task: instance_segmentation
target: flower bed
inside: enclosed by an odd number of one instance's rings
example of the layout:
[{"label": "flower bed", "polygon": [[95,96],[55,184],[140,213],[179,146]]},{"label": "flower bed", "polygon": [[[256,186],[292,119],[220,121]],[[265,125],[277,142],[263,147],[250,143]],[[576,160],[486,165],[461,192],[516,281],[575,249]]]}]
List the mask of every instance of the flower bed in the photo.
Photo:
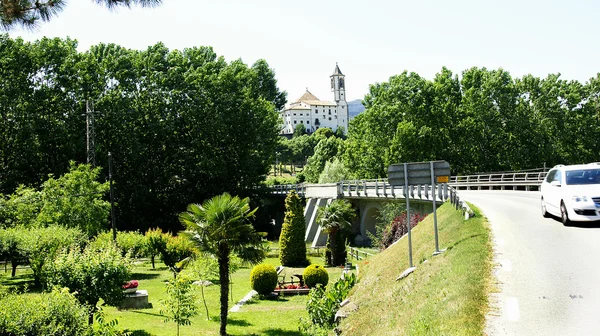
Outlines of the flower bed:
[{"label": "flower bed", "polygon": [[303,285],[303,286],[291,284],[292,285],[277,286],[273,292],[279,295],[280,294],[308,294],[310,290],[307,286]]}]

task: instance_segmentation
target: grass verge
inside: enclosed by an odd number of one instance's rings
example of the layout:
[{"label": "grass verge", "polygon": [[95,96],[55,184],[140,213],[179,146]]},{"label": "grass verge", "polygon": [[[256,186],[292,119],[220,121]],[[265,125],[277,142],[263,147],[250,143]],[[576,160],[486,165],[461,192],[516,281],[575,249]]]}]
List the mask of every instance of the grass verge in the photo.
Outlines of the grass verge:
[{"label": "grass verge", "polygon": [[429,216],[412,231],[413,259],[416,270],[406,278],[396,281],[399,275],[409,267],[407,238],[403,238],[397,243],[379,254],[360,262],[359,283],[350,295],[350,301],[358,306],[358,310],[353,313],[339,325],[343,335],[479,335],[483,334],[488,303],[487,294],[491,288],[492,249],[489,237],[489,225],[478,209],[471,205],[477,216],[465,221],[461,213],[447,203],[437,210],[440,248],[448,250],[437,256],[432,256],[434,248],[433,216]]}]

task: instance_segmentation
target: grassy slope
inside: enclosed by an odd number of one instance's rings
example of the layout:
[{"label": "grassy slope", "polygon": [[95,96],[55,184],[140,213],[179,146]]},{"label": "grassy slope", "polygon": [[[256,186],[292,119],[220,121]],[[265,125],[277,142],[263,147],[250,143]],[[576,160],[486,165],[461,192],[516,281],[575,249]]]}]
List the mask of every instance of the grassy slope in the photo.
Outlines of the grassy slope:
[{"label": "grassy slope", "polygon": [[350,300],[360,308],[341,323],[342,335],[479,335],[483,333],[485,314],[488,308],[487,293],[491,287],[492,252],[489,237],[489,225],[478,209],[472,206],[477,216],[466,221],[448,202],[438,209],[438,219],[440,248],[447,248],[447,251],[435,257],[431,257],[434,250],[433,216],[429,216],[412,231],[413,259],[416,270],[404,280],[394,281],[408,266],[408,253],[407,240],[403,239],[398,243],[379,254],[367,259],[360,264],[359,283],[352,292]]}]

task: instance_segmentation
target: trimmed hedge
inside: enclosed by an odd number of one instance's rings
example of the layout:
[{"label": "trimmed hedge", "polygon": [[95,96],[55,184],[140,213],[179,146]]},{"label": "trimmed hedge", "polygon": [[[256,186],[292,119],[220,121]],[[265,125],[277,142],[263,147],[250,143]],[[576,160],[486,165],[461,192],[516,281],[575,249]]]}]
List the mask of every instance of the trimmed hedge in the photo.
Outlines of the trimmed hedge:
[{"label": "trimmed hedge", "polygon": [[262,295],[270,294],[275,288],[277,284],[277,272],[275,268],[271,265],[267,264],[259,264],[253,268],[250,274],[250,279],[251,287],[257,292]]},{"label": "trimmed hedge", "polygon": [[327,286],[329,279],[328,272],[324,267],[320,265],[313,264],[305,268],[303,272],[303,278],[305,285],[311,288],[315,287],[317,284],[321,284],[323,286]]}]

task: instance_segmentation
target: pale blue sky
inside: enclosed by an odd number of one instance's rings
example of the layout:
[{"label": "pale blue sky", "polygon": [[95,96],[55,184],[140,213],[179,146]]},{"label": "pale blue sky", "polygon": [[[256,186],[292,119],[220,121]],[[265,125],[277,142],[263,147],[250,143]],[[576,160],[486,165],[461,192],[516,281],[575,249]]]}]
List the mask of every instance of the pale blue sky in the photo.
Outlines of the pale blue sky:
[{"label": "pale blue sky", "polygon": [[280,89],[288,91],[290,101],[301,95],[306,87],[322,100],[333,100],[329,88],[329,77],[337,61],[346,78],[348,99],[363,98],[370,84],[387,80],[390,76],[408,69],[430,79],[445,65],[457,74],[473,66],[502,67],[514,76],[529,74],[544,77],[549,73],[561,73],[563,78],[586,81],[600,71],[600,2],[594,1],[461,0],[449,1],[418,0],[408,1],[319,1],[165,0],[161,7],[150,9],[136,8],[111,11],[97,5],[91,0],[71,0],[60,15],[32,32],[17,30],[10,32],[11,37],[21,36],[28,41],[44,36],[76,38],[82,51],[99,42],[116,43],[128,48],[141,49],[161,41],[172,50],[201,45],[213,46],[216,52],[229,60],[240,58],[249,64],[263,57],[276,72]]}]

